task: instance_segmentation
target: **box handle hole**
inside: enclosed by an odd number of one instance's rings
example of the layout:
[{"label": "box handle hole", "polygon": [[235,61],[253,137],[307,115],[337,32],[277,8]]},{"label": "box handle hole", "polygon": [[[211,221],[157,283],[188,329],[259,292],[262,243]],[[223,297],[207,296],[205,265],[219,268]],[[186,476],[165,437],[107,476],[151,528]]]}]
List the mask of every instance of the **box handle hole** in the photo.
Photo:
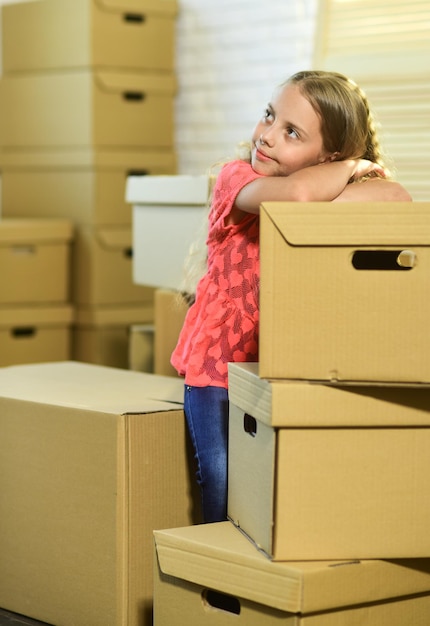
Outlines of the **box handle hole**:
[{"label": "box handle hole", "polygon": [[143,92],[125,91],[127,92],[123,92],[123,98],[128,101],[137,102],[143,101],[145,99],[145,95]]},{"label": "box handle hole", "polygon": [[132,247],[129,247],[125,249],[124,248],[123,253],[124,257],[129,258],[133,258],[133,251]]},{"label": "box handle hole", "polygon": [[416,254],[410,250],[356,250],[352,256],[352,264],[355,269],[360,270],[374,270],[397,271],[407,271],[412,269],[416,264]]},{"label": "box handle hole", "polygon": [[244,430],[244,431],[250,435],[250,436],[255,437],[257,433],[257,422],[255,418],[250,415],[246,413],[245,412],[243,420]]},{"label": "box handle hole", "polygon": [[206,589],[202,593],[202,598],[205,604],[213,608],[227,612],[232,614],[239,615],[241,610],[240,601],[235,597],[217,591]]},{"label": "box handle hole", "polygon": [[136,24],[140,24],[144,23],[146,19],[145,15],[137,13],[124,13],[123,16],[123,20],[126,22]]},{"label": "box handle hole", "polygon": [[149,175],[149,170],[142,169],[140,170],[135,169],[137,170],[132,169],[127,171],[126,176],[133,176],[138,177],[145,176]]},{"label": "box handle hole", "polygon": [[30,337],[35,335],[37,330],[33,327],[16,327],[11,330],[13,337],[19,338]]}]

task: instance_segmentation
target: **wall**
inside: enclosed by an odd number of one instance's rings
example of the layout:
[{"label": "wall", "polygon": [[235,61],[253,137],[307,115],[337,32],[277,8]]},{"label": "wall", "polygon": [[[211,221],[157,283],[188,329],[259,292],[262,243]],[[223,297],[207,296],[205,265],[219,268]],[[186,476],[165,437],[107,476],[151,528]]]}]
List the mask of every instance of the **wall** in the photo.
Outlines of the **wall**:
[{"label": "wall", "polygon": [[273,88],[294,72],[311,66],[312,61],[315,17],[317,0],[272,0],[268,3],[255,0],[181,0],[177,26],[177,72],[179,83],[177,102],[177,145],[180,173],[200,173],[217,160],[233,155],[237,142],[249,139],[252,130],[272,94]]}]

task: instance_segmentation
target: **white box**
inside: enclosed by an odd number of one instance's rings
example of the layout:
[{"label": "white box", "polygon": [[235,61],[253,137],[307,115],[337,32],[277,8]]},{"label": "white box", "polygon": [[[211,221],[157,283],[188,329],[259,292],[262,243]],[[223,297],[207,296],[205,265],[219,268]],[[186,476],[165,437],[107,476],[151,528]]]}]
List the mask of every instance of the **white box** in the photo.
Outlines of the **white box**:
[{"label": "white box", "polygon": [[136,283],[169,289],[180,289],[184,279],[184,263],[192,244],[199,239],[205,241],[206,223],[211,180],[209,176],[195,176],[177,175],[175,176],[159,176],[129,177],[127,181],[126,200],[133,205],[133,278]]}]

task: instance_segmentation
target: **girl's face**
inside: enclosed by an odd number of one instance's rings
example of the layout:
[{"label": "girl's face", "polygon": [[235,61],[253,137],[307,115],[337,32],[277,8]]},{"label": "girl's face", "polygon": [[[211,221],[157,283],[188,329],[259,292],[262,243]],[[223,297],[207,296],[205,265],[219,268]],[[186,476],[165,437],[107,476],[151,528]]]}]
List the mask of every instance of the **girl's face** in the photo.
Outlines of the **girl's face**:
[{"label": "girl's face", "polygon": [[285,176],[305,167],[330,160],[330,156],[324,148],[320,125],[320,119],[310,103],[301,93],[298,85],[288,83],[275,93],[273,100],[268,104],[263,117],[258,123],[253,131],[252,140],[251,163],[254,170],[259,174],[273,176]]}]

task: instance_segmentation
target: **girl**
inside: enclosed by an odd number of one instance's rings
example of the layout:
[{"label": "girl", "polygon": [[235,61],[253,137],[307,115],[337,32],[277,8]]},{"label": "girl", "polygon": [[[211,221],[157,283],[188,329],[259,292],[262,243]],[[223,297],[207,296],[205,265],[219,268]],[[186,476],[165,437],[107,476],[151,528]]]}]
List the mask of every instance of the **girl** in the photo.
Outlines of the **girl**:
[{"label": "girl", "polygon": [[[185,377],[184,409],[197,463],[197,479],[201,489],[203,522],[225,521],[227,515],[228,397],[227,362],[258,361],[259,229],[259,206],[264,201],[347,201],[386,200],[409,201],[411,197],[399,184],[385,180],[387,173],[383,165],[372,119],[366,98],[357,85],[341,74],[318,71],[304,71],[294,75],[278,89],[252,133],[249,158],[235,160],[223,166],[217,178],[212,195],[207,242],[207,269],[197,286],[194,302],[188,312],[171,360],[180,375]],[[361,185],[348,183],[366,180]]]}]

